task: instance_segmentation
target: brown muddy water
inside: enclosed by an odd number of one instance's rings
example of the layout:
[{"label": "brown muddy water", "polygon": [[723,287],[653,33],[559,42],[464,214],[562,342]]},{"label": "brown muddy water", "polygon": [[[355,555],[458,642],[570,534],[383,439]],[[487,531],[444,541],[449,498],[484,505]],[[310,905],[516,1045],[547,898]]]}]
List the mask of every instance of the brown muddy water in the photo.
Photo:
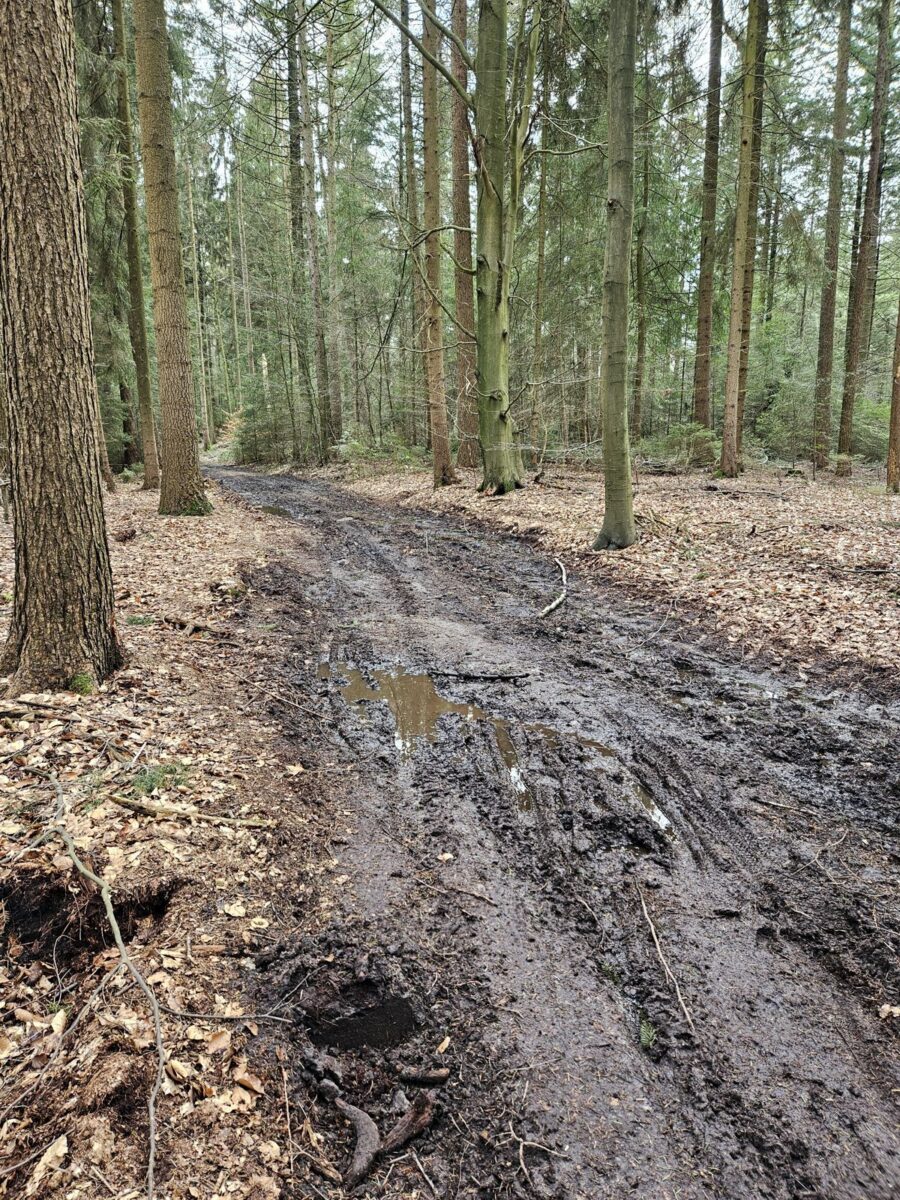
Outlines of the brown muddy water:
[{"label": "brown muddy water", "polygon": [[[297,555],[252,577],[295,641],[272,707],[302,761],[321,765],[336,884],[334,915],[259,966],[260,1003],[276,1000],[297,1019],[289,1051],[295,1094],[350,1157],[353,1135],[318,1092],[338,1089],[386,1131],[414,1093],[400,1082],[410,1066],[449,1069],[433,1122],[405,1154],[377,1162],[360,1196],[551,1197],[568,1200],[888,1200],[899,1195],[897,1020],[879,1013],[900,1002],[900,776],[897,701],[747,667],[672,623],[659,636],[660,613],[571,573],[569,602],[545,621],[536,616],[559,589],[554,564],[526,542],[433,515],[369,504],[331,484],[217,469],[215,477],[253,503],[283,507],[297,522]],[[339,1200],[342,1186],[317,1179],[318,1194]]]}]

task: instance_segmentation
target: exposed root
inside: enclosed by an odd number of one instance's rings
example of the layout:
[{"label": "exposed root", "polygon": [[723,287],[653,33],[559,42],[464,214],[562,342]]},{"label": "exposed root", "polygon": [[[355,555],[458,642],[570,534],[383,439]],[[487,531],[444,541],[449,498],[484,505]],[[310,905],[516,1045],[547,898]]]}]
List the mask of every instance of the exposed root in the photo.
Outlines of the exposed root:
[{"label": "exposed root", "polygon": [[425,1130],[434,1119],[437,1096],[437,1092],[433,1090],[418,1093],[407,1111],[387,1134],[381,1148],[381,1153],[388,1153],[397,1150]]},{"label": "exposed root", "polygon": [[336,1097],[334,1104],[352,1125],[356,1136],[356,1142],[350,1166],[345,1177],[346,1187],[351,1188],[363,1180],[369,1172],[381,1148],[381,1140],[377,1127],[371,1117],[362,1110]]}]

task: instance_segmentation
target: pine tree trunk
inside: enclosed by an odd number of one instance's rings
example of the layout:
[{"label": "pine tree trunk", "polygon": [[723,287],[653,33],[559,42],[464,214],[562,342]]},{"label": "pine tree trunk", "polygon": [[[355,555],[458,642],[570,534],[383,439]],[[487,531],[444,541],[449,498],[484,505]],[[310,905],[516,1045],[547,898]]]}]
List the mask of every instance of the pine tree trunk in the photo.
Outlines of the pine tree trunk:
[{"label": "pine tree trunk", "polygon": [[198,444],[186,292],[183,269],[171,96],[172,88],[164,0],[135,0],[134,7],[138,101],[143,161],[159,383],[162,475],[159,512],[168,515],[200,515],[210,511],[199,468]]},{"label": "pine tree trunk", "polygon": [[593,546],[596,550],[625,548],[635,542],[637,535],[634,521],[628,424],[627,383],[629,287],[633,209],[634,134],[634,89],[637,0],[610,0],[608,87],[609,132],[607,222],[602,313],[603,454],[605,503],[603,525]]},{"label": "pine tree trunk", "polygon": [[[461,96],[453,90],[451,97],[452,113],[452,156],[453,170],[452,203],[454,229],[456,339],[457,417],[459,435],[458,466],[476,468],[481,458],[478,437],[478,413],[475,371],[475,310],[472,272],[472,238],[471,234],[469,137],[466,105]],[[467,35],[467,0],[452,0],[452,30],[464,43]],[[464,89],[468,87],[468,70],[456,45],[451,43],[451,70]]]},{"label": "pine tree trunk", "polygon": [[321,455],[323,463],[329,459],[336,437],[331,406],[331,395],[321,278],[318,229],[318,215],[316,207],[316,179],[313,137],[313,114],[309,91],[306,33],[304,24],[297,32],[300,113],[303,142],[304,225],[306,238],[312,308],[317,391],[322,442]]},{"label": "pine tree trunk", "polygon": [[812,452],[815,468],[821,469],[827,466],[831,448],[831,403],[835,324],[841,225],[841,206],[845,159],[845,142],[847,130],[847,105],[852,7],[853,0],[841,0],[840,9],[837,64],[832,121],[832,139],[824,239],[823,283],[820,304],[814,419],[814,431]]},{"label": "pine tree trunk", "polygon": [[752,295],[752,272],[749,263],[753,256],[751,236],[755,239],[755,218],[753,166],[758,84],[761,69],[764,64],[768,9],[767,0],[750,0],[744,51],[741,132],[732,273],[731,304],[720,469],[725,476],[736,477],[740,466],[739,452],[741,362],[744,343],[745,294],[749,280]]},{"label": "pine tree trunk", "polygon": [[[412,396],[410,407],[411,440],[415,443],[416,435],[420,358],[416,348],[420,347],[424,350],[424,331],[423,327],[424,289],[422,282],[421,248],[418,240],[421,232],[418,201],[418,178],[415,161],[412,98],[412,82],[410,64],[410,44],[408,38],[401,36],[401,102],[403,122],[403,153],[407,208],[406,212],[407,226],[404,237],[413,245],[410,253],[413,261],[411,275],[412,347]],[[401,22],[408,28],[410,19],[408,0],[400,0]]]},{"label": "pine tree trunk", "polygon": [[[425,232],[423,265],[426,289],[425,302],[425,367],[433,462],[433,480],[436,488],[456,481],[451,459],[445,391],[441,296],[441,249],[439,228],[441,224],[440,181],[439,106],[436,68],[423,57],[422,66],[424,209]],[[423,15],[423,46],[436,59],[440,53],[440,36],[437,27]]]},{"label": "pine tree trunk", "polygon": [[900,304],[898,309],[893,360],[893,369],[887,464],[887,493],[900,493]]},{"label": "pine tree trunk", "polygon": [[711,0],[711,22],[703,179],[703,195],[701,219],[701,239],[698,290],[698,308],[693,389],[693,421],[708,428],[711,424],[710,399],[711,353],[714,287],[716,216],[721,103],[721,65],[723,30],[723,0]]},{"label": "pine tree trunk", "polygon": [[157,489],[161,483],[152,396],[149,353],[139,230],[136,176],[128,76],[128,57],[123,0],[113,0],[112,6],[117,67],[117,116],[119,128],[119,150],[124,212],[129,286],[129,307],[128,320],[130,340],[135,369],[144,466],[143,487],[147,490]]},{"label": "pine tree trunk", "polygon": [[877,216],[878,181],[884,116],[889,79],[893,0],[881,0],[878,25],[879,33],[870,135],[869,163],[855,276],[856,282],[851,310],[848,316],[848,339],[838,443],[837,475],[850,476],[852,468],[851,461],[854,410],[859,381],[859,373],[863,343],[868,277],[874,257],[874,244]]},{"label": "pine tree trunk", "polygon": [[7,411],[15,557],[15,584],[12,619],[0,670],[12,674],[11,693],[69,687],[86,690],[117,667],[121,658],[114,625],[114,599],[102,497],[99,409],[94,373],[85,217],[76,105],[75,46],[69,0],[18,0],[0,6],[0,337]]},{"label": "pine tree trunk", "polygon": [[193,296],[196,318],[199,365],[199,379],[200,389],[199,402],[203,434],[203,449],[208,449],[212,443],[212,432],[206,380],[206,357],[204,343],[204,330],[205,324],[199,276],[199,261],[196,226],[193,201],[192,166],[189,160],[186,167],[186,182]]},{"label": "pine tree trunk", "polygon": [[329,369],[330,406],[332,434],[336,442],[341,440],[343,429],[341,373],[341,346],[343,339],[340,299],[340,265],[337,258],[336,199],[336,110],[333,51],[333,33],[329,23],[326,32],[326,76],[327,80],[326,167],[324,174],[324,200],[326,223],[329,308],[330,310]]},{"label": "pine tree trunk", "polygon": [[642,186],[640,215],[636,231],[635,264],[635,297],[637,313],[637,328],[631,424],[631,437],[636,442],[640,441],[642,425],[642,406],[644,386],[647,328],[647,310],[645,264],[645,234],[648,215],[650,192],[650,131],[648,127],[649,109],[648,105],[650,81],[647,48],[645,44],[644,51],[643,93],[640,111],[641,132],[643,140],[642,163]]},{"label": "pine tree trunk", "polygon": [[743,440],[747,386],[749,374],[749,354],[752,325],[752,313],[756,265],[756,251],[761,164],[763,101],[765,82],[764,63],[768,29],[768,9],[766,5],[760,24],[760,52],[757,58],[755,77],[756,89],[754,101],[750,167],[750,197],[746,236],[746,250],[742,299],[740,355],[739,359],[736,446],[738,469],[743,470]]}]

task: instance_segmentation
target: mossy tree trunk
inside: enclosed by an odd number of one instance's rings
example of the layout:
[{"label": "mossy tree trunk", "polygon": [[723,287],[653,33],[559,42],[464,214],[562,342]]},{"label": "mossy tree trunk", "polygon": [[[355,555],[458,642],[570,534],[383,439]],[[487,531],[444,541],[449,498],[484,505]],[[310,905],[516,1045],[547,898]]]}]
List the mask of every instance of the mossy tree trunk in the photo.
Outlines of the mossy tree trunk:
[{"label": "mossy tree trunk", "polygon": [[513,76],[513,117],[507,124],[508,0],[480,0],[474,105],[475,114],[477,190],[476,251],[476,374],[479,409],[479,431],[484,469],[481,490],[500,495],[522,486],[524,470],[516,435],[509,391],[509,299],[525,142],[532,91],[541,11],[536,5],[530,33],[525,37],[526,6],[522,5]]},{"label": "mossy tree trunk", "polygon": [[629,281],[634,200],[634,91],[637,0],[611,0],[609,21],[608,102],[609,117],[607,227],[601,324],[602,328],[603,448],[605,505],[603,524],[593,546],[597,550],[626,548],[636,541],[632,490],[627,401]]},{"label": "mossy tree trunk", "polygon": [[135,0],[134,7],[138,102],[143,162],[159,384],[162,474],[159,512],[168,515],[201,515],[211,510],[200,472],[187,302],[183,267],[172,109],[172,85],[164,0]]},{"label": "mossy tree trunk", "polygon": [[159,488],[160,474],[152,396],[143,276],[138,219],[137,189],[128,76],[128,53],[124,13],[124,0],[113,0],[112,7],[117,74],[117,110],[120,165],[124,211],[129,290],[128,326],[136,377],[144,472],[143,487],[148,490]]},{"label": "mossy tree trunk", "polygon": [[91,330],[86,226],[76,107],[75,43],[69,0],[18,0],[0,7],[0,337],[7,411],[15,561],[13,615],[0,669],[12,675],[11,692],[71,687],[87,691],[120,663],[120,652],[115,630],[113,590],[101,488],[101,438]]}]

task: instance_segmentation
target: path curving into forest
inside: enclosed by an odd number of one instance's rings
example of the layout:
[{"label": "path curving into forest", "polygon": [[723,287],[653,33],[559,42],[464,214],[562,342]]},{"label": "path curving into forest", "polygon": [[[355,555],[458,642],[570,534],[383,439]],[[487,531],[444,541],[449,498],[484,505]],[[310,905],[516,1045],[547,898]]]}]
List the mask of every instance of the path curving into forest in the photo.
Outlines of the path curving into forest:
[{"label": "path curving into forest", "polygon": [[[354,1104],[378,1108],[381,1064],[423,1052],[447,1035],[454,1082],[443,1091],[441,1116],[416,1151],[439,1195],[667,1198],[886,1200],[900,1191],[896,1018],[878,1011],[900,1002],[898,882],[900,773],[896,739],[900,707],[845,693],[825,694],[713,657],[625,599],[574,576],[566,603],[543,620],[537,615],[560,591],[554,562],[523,541],[441,517],[367,503],[327,482],[217,468],[208,473],[250,503],[277,509],[298,524],[298,557],[259,572],[253,585],[276,599],[299,648],[283,677],[301,701],[283,709],[287,736],[321,741],[322,752],[351,769],[333,778],[334,853],[348,882],[329,937],[366,965],[343,981],[348,1004],[339,1020],[314,993],[295,1014],[303,1032],[342,1061]],[[304,952],[271,970],[273,989],[298,978]]]}]

